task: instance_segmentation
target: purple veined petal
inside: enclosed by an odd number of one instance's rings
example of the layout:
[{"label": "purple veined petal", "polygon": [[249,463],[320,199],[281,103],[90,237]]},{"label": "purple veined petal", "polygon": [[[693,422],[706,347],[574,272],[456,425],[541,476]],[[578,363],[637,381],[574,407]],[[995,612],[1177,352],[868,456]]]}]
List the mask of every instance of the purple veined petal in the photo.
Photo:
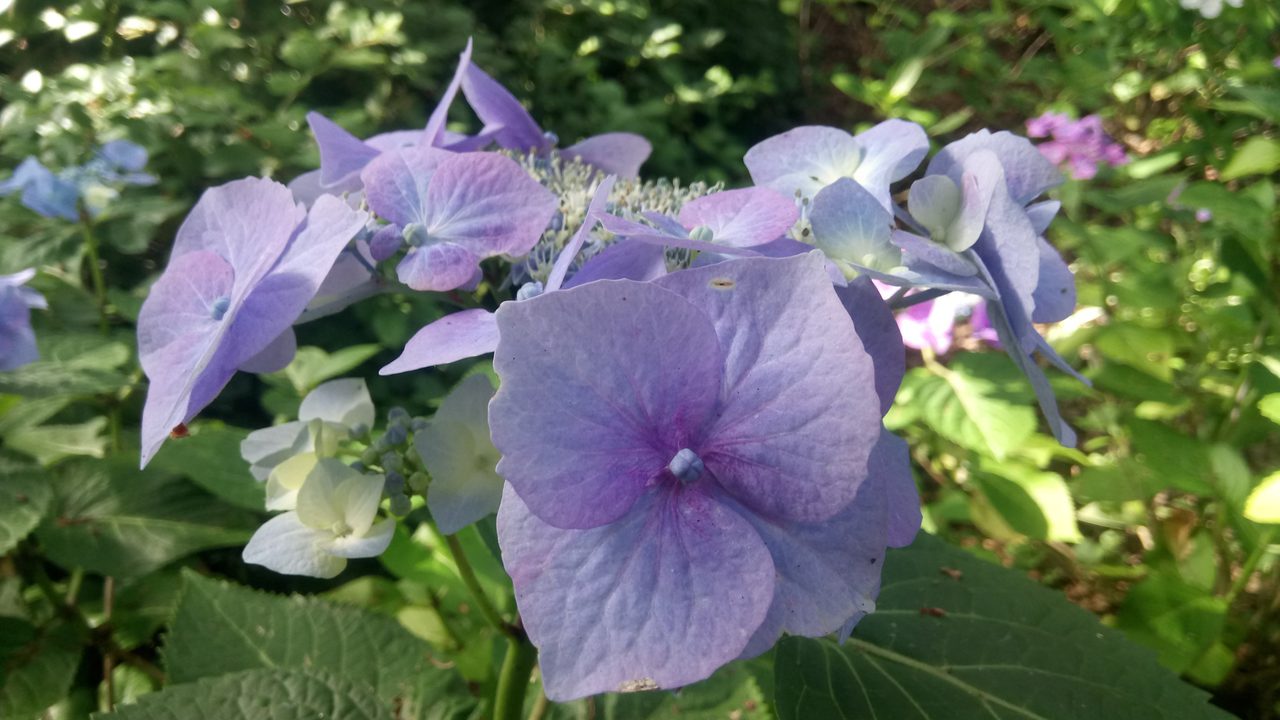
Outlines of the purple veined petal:
[{"label": "purple veined petal", "polygon": [[937,243],[930,239],[902,230],[893,230],[891,236],[893,244],[902,250],[905,256],[913,257],[952,275],[965,276],[975,276],[978,272],[976,266],[966,258],[944,245]]},{"label": "purple veined petal", "polygon": [[1028,217],[1036,233],[1043,236],[1054,218],[1060,210],[1061,202],[1054,200],[1049,200],[1030,205],[1025,208]]},{"label": "purple veined petal", "polygon": [[640,214],[654,226],[661,233],[680,238],[688,237],[690,230],[680,223],[676,218],[661,212],[646,210]]},{"label": "purple veined petal", "polygon": [[901,254],[897,247],[891,243],[892,215],[864,188],[852,179],[842,178],[823,189],[814,199],[809,214],[815,245],[833,260],[848,264],[886,270],[901,265]]},{"label": "purple veined petal", "polygon": [[500,84],[477,66],[472,64],[467,68],[462,81],[462,90],[468,102],[485,126],[501,126],[493,138],[501,147],[521,151],[543,151],[551,147],[539,126],[515,97]]},{"label": "purple veined petal", "polygon": [[783,237],[799,218],[799,211],[793,199],[768,188],[755,187],[722,191],[698,198],[684,205],[679,213],[679,221],[687,230],[703,225],[711,230],[714,242],[739,247],[754,247]]},{"label": "purple veined petal", "polygon": [[138,328],[139,360],[150,381],[143,414],[142,461],[144,466],[173,428],[187,420],[190,395],[198,377],[212,359],[231,319],[225,316],[231,309],[229,296],[234,286],[234,270],[222,258],[211,252],[197,250],[173,258],[165,272],[153,286],[139,313]]},{"label": "purple veined petal", "polygon": [[982,150],[989,150],[997,156],[1003,168],[1010,196],[1018,205],[1025,205],[1045,191],[1062,183],[1062,174],[1041,152],[1025,138],[1003,131],[992,134],[986,130],[982,130],[945,146],[931,161],[926,172],[930,174],[945,174],[957,179],[962,170],[964,159],[973,153]]},{"label": "purple veined petal", "polygon": [[678,235],[609,214],[600,214],[600,222],[607,231],[633,242],[646,243],[662,247],[672,247],[698,251],[746,257],[756,256],[760,254],[751,248],[736,247],[691,239],[685,234]]},{"label": "purple veined petal", "polygon": [[802,126],[764,140],[749,149],[743,159],[755,184],[768,187],[790,197],[798,192],[803,196],[812,198],[824,187],[843,177],[853,177],[864,157],[864,151],[860,143],[850,134],[836,128],[820,126]]},{"label": "purple veined petal", "polygon": [[640,168],[652,153],[652,147],[648,140],[637,134],[621,132],[612,132],[589,137],[560,151],[563,157],[576,158],[606,173],[615,175],[624,179],[634,179],[638,177]]},{"label": "purple veined petal", "polygon": [[860,618],[872,611],[880,589],[881,573],[887,546],[903,547],[912,541],[921,523],[920,505],[905,442],[883,429],[871,456],[868,480],[853,501],[835,516],[820,523],[776,523],[743,509],[738,511],[752,524],[769,550],[778,573],[768,614],[741,657],[755,657],[771,648],[782,632],[816,638],[839,631],[851,618]]},{"label": "purple veined petal", "polygon": [[321,114],[313,111],[306,114],[306,119],[315,137],[321,157],[321,171],[320,182],[323,187],[336,185],[359,173],[367,164],[379,155],[378,151]]},{"label": "purple veined petal", "polygon": [[449,156],[439,164],[426,191],[422,224],[429,236],[457,243],[482,258],[501,254],[524,255],[537,243],[555,211],[558,203],[556,196],[530,177],[514,160],[496,153],[464,153]]},{"label": "purple veined petal", "polygon": [[681,490],[647,492],[627,515],[610,524],[587,530],[562,530],[545,523],[527,507],[512,488],[505,490],[497,522],[504,563],[514,583],[519,610],[530,639],[537,646],[547,697],[559,702],[603,692],[680,687],[703,679],[741,653],[753,631],[762,622],[774,592],[774,569],[766,547],[744,518],[696,487]]},{"label": "purple veined petal", "polygon": [[403,230],[400,226],[392,224],[381,227],[376,231],[369,243],[369,247],[371,259],[378,262],[384,261],[390,258],[400,249],[404,242],[403,237]]},{"label": "purple veined petal", "polygon": [[853,323],[855,331],[872,360],[876,392],[880,402],[881,414],[887,413],[892,404],[905,373],[905,353],[901,335],[893,313],[869,277],[859,276],[845,286],[836,288],[836,293]]},{"label": "purple veined petal", "polygon": [[431,114],[422,136],[421,143],[427,146],[435,147],[443,145],[443,134],[449,110],[463,81],[464,76],[470,66],[472,50],[472,41],[469,37],[466,45],[459,57],[457,68],[445,92]]},{"label": "purple veined petal", "polygon": [[482,309],[471,309],[450,314],[423,327],[408,341],[400,356],[379,370],[379,375],[390,375],[449,363],[493,352],[498,346],[499,336],[497,323],[493,313]]},{"label": "purple veined petal", "polygon": [[383,153],[412,148],[422,144],[423,134],[421,130],[412,129],[408,130],[395,130],[376,134],[364,140],[366,144]]},{"label": "purple veined petal", "polygon": [[661,475],[680,449],[694,446],[700,439],[720,394],[721,348],[707,316],[683,298],[650,282],[602,281],[501,305],[496,314],[500,338],[493,365],[502,382],[489,408],[492,440],[503,456],[497,470],[542,520],[560,528],[588,528],[613,522],[629,510],[655,477]]},{"label": "purple veined petal", "polygon": [[410,250],[396,267],[398,279],[412,289],[420,291],[445,291],[459,288],[470,280],[482,258],[461,245],[451,242],[432,242]]},{"label": "purple veined petal", "polygon": [[[331,195],[319,198],[307,213],[305,223],[270,272],[271,275],[290,274],[305,277],[313,295],[321,289],[322,284],[329,275],[337,259],[349,242],[363,229],[369,217],[367,213],[355,210],[340,198]],[[281,310],[285,315],[292,311]]]},{"label": "purple veined petal", "polygon": [[584,263],[581,268],[564,283],[564,289],[576,287],[595,280],[622,280],[651,281],[667,273],[664,248],[660,245],[630,240],[624,238],[610,245]]},{"label": "purple veined petal", "polygon": [[985,228],[979,240],[971,250],[982,263],[982,267],[989,275],[1014,335],[1025,353],[1033,348],[1035,331],[1031,324],[1031,318],[1035,308],[1034,291],[1039,283],[1040,255],[1037,236],[1024,210],[1000,187],[996,188],[988,214]]},{"label": "purple veined petal", "polygon": [[275,372],[281,370],[291,362],[297,350],[296,336],[292,328],[287,328],[257,354],[240,364],[239,371],[260,374]]},{"label": "purple veined petal", "polygon": [[223,258],[235,271],[235,288],[231,294],[232,305],[238,305],[244,297],[271,269],[289,245],[298,226],[307,215],[306,209],[294,201],[292,194],[285,186],[270,180],[258,178],[245,178],[206,190],[178,230],[172,257],[199,250],[210,251]]},{"label": "purple veined petal", "polygon": [[960,180],[960,187],[962,191],[962,201],[957,213],[946,232],[946,243],[953,251],[962,252],[972,246],[978,239],[984,227],[994,193],[1005,183],[1003,169],[994,153],[979,150],[965,159]]},{"label": "purple veined petal", "polygon": [[1038,323],[1047,323],[1058,322],[1073,314],[1076,306],[1076,288],[1073,274],[1056,249],[1051,246],[1043,237],[1037,237],[1039,253],[1039,279],[1033,294],[1034,306],[1031,321]]},{"label": "purple veined petal", "polygon": [[991,300],[998,300],[998,293],[980,276],[960,276],[945,272],[926,263],[912,258],[904,258],[906,265],[883,271],[863,266],[854,266],[857,271],[890,286],[912,288],[926,288],[970,293]]},{"label": "purple veined petal", "polygon": [[928,139],[922,127],[915,123],[891,118],[853,137],[861,148],[862,158],[851,177],[856,180],[875,196],[882,206],[890,208],[890,185],[912,173],[928,153],[929,146]]},{"label": "purple veined petal", "polygon": [[867,459],[880,430],[880,402],[875,392],[874,368],[828,278],[821,252],[787,258],[749,258],[676,272],[659,279],[654,284],[680,294],[707,314],[714,326],[723,356],[724,378],[715,419],[698,451],[707,469],[735,499],[759,513],[780,519],[815,521],[831,516],[850,501],[866,474]]},{"label": "purple veined petal", "polygon": [[[814,250],[814,246],[788,237],[782,237],[775,240],[750,248],[763,257],[782,258],[805,254]],[[828,259],[826,265],[829,278],[835,287],[843,287],[849,283],[841,269],[836,263]],[[726,261],[734,258],[722,254],[701,253],[693,260],[692,267],[699,267]]]},{"label": "purple veined petal", "polygon": [[560,289],[567,273],[574,260],[580,251],[586,239],[596,226],[599,216],[603,214],[613,187],[617,179],[616,175],[609,175],[596,186],[581,225],[570,240],[561,251],[555,262],[545,285],[545,291],[550,292]]},{"label": "purple veined petal", "polygon": [[379,216],[397,225],[403,226],[413,223],[423,223],[426,216],[424,204],[428,188],[439,166],[453,154],[427,145],[385,152],[365,167],[360,176],[365,188],[365,192],[370,208]]},{"label": "purple veined petal", "polygon": [[[340,253],[318,288],[315,297],[309,302],[303,317],[309,319],[337,312],[376,292],[382,280],[369,269],[375,264],[368,242],[358,239]],[[300,317],[299,322],[305,321]]]}]

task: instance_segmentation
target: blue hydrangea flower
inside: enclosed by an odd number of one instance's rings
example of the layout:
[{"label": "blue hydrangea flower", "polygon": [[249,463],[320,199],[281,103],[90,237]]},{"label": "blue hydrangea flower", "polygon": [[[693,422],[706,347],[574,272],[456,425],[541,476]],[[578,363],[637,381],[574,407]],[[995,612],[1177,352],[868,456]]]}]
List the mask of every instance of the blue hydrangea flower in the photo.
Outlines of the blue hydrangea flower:
[{"label": "blue hydrangea flower", "polygon": [[56,174],[33,157],[26,158],[9,179],[0,184],[0,197],[20,192],[23,205],[45,217],[78,220],[82,201],[90,216],[97,215],[104,207],[106,201],[115,196],[122,185],[150,185],[156,182],[155,177],[141,171],[145,167],[148,157],[146,150],[137,144],[124,140],[115,140],[101,146],[90,161],[82,165],[68,168]]},{"label": "blue hydrangea flower", "polygon": [[33,268],[8,275],[0,275],[0,371],[9,371],[39,359],[35,336],[30,323],[30,312],[32,308],[47,309],[47,302],[39,292],[23,286],[36,274]]},{"label": "blue hydrangea flower", "polygon": [[[703,679],[726,662],[767,649],[784,632],[815,636],[840,631],[872,608],[885,546],[909,541],[920,522],[902,443],[882,433],[877,371],[859,332],[893,327],[881,317],[856,327],[832,286],[820,253],[783,258],[748,258],[675,272],[652,282],[601,281],[499,307],[500,339],[493,366],[503,381],[489,408],[492,438],[502,457],[497,470],[509,482],[499,513],[499,538],[526,631],[538,647],[547,696],[561,701],[604,691],[677,687]],[[890,367],[882,385],[893,385]]]},{"label": "blue hydrangea flower", "polygon": [[80,190],[76,184],[60,177],[44,166],[35,157],[28,157],[18,167],[9,179],[0,184],[0,196],[6,196],[21,191],[21,202],[29,209],[45,217],[62,219],[74,221],[78,219],[78,203],[80,196]]},{"label": "blue hydrangea flower", "polygon": [[368,218],[331,195],[320,198],[309,211],[295,202],[288,188],[269,180],[248,177],[206,191],[179,230],[169,265],[151,289],[138,317],[139,358],[150,384],[143,412],[142,461],[144,466],[176,426],[186,423],[213,400],[237,370],[264,372],[280,369],[292,358],[296,344],[291,326],[315,294],[331,265]]}]

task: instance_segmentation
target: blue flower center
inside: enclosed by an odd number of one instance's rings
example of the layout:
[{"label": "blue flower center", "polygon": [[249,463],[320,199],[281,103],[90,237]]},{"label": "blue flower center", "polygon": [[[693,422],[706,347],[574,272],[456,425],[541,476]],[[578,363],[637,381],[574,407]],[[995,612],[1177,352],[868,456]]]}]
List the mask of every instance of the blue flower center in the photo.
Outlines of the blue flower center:
[{"label": "blue flower center", "polygon": [[230,300],[229,296],[220,296],[213,301],[211,308],[211,318],[216,321],[221,321],[229,308]]},{"label": "blue flower center", "polygon": [[518,301],[530,299],[541,295],[544,291],[544,285],[540,282],[534,281],[523,284],[518,290],[516,298]]},{"label": "blue flower center", "polygon": [[701,476],[705,469],[704,463],[694,451],[688,448],[683,448],[673,457],[668,466],[671,473],[686,485],[696,480]]}]

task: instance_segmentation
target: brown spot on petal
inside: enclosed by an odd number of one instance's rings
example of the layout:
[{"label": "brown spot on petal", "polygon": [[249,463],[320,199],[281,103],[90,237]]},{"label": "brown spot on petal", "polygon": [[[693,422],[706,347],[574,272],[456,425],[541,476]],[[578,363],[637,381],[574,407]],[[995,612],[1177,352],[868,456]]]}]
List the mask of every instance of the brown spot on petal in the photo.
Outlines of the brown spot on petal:
[{"label": "brown spot on petal", "polygon": [[732,289],[735,285],[735,281],[728,278],[713,278],[709,284],[712,288],[725,290],[726,289]]}]

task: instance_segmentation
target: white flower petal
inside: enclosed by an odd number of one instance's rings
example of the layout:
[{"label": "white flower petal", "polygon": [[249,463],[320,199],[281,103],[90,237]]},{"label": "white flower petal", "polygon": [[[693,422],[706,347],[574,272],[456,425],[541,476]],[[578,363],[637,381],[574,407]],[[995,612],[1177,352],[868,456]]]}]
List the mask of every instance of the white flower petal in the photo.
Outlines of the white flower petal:
[{"label": "white flower petal", "polygon": [[242,458],[251,464],[251,472],[258,481],[265,481],[274,467],[285,460],[297,454],[311,449],[311,439],[305,422],[296,421],[255,431],[249,434],[240,445]]},{"label": "white flower petal", "polygon": [[346,567],[346,560],[325,551],[334,541],[332,534],[306,526],[300,520],[296,512],[287,512],[271,519],[257,530],[243,551],[244,562],[260,565],[278,573],[326,578],[335,577]]},{"label": "white flower petal", "polygon": [[375,419],[375,411],[365,380],[358,378],[346,378],[323,383],[310,392],[302,402],[299,409],[299,418],[302,422],[317,419],[340,424],[351,429],[358,425],[372,426]]},{"label": "white flower petal", "polygon": [[284,511],[296,509],[298,493],[309,475],[316,466],[318,459],[315,453],[305,452],[296,455],[278,464],[271,472],[267,480],[266,491],[266,509],[273,511]]},{"label": "white flower petal", "polygon": [[381,500],[385,479],[382,475],[366,475],[349,469],[351,474],[341,482],[334,495],[334,503],[342,514],[342,519],[353,535],[362,536],[368,532],[376,515]]},{"label": "white flower petal", "polygon": [[297,496],[297,511],[302,522],[313,528],[329,530],[346,522],[345,504],[339,496],[339,489],[342,483],[353,476],[360,477],[362,475],[335,458],[321,458],[307,477]]},{"label": "white flower petal", "polygon": [[326,551],[332,555],[343,558],[361,558],[378,556],[386,550],[392,540],[395,523],[394,519],[385,519],[370,528],[368,532],[362,536],[352,535],[334,540]]},{"label": "white flower petal", "polygon": [[495,392],[487,376],[477,374],[464,379],[450,392],[433,418],[427,430],[415,436],[415,447],[432,478],[426,499],[432,515],[442,533],[452,534],[497,510],[502,494],[503,481],[495,469],[500,456],[490,440],[487,419],[488,402]]}]

